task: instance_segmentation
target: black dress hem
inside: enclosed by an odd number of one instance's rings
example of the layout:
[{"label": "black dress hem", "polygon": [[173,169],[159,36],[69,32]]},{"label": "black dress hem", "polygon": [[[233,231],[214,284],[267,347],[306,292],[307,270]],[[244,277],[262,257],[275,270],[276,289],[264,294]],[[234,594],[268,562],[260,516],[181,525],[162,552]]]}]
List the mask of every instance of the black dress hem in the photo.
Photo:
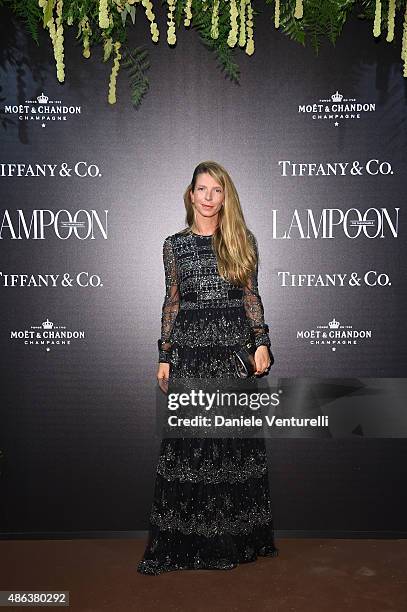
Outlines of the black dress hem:
[{"label": "black dress hem", "polygon": [[234,569],[243,564],[254,562],[260,557],[275,557],[279,556],[279,549],[274,547],[263,547],[258,552],[253,554],[250,558],[243,558],[237,561],[233,562],[227,559],[222,559],[205,562],[196,562],[182,566],[175,564],[169,560],[167,564],[154,560],[145,560],[140,561],[137,567],[137,572],[146,575],[159,575],[168,572],[180,570],[229,570]]}]

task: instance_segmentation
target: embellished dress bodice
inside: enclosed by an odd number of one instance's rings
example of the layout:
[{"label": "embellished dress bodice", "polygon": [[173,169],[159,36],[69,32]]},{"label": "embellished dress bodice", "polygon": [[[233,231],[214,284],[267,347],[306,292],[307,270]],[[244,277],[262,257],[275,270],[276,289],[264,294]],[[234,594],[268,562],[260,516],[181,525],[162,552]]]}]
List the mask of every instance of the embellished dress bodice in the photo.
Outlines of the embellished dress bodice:
[{"label": "embellished dress bodice", "polygon": [[[249,335],[253,332],[256,346],[264,345],[270,346],[268,327],[265,323],[263,305],[258,289],[258,268],[252,273],[246,286],[242,287],[235,285],[221,277],[218,272],[216,256],[212,244],[212,237],[194,234],[189,229],[165,238],[163,249],[163,257],[165,273],[166,289],[162,310],[161,341],[164,347],[170,348],[174,342],[183,344],[179,326],[174,325],[178,317],[193,319],[201,319],[200,329],[204,323],[205,312],[193,316],[184,311],[208,311],[208,322],[212,318],[209,313],[215,311],[219,323],[218,332],[213,338],[213,343],[236,345],[246,340]],[[169,353],[161,350],[158,357],[160,362],[170,361]],[[199,329],[196,329],[196,346],[205,341]],[[253,234],[249,231],[249,237],[252,241],[257,255],[257,245]],[[224,324],[229,318],[230,326]]]}]

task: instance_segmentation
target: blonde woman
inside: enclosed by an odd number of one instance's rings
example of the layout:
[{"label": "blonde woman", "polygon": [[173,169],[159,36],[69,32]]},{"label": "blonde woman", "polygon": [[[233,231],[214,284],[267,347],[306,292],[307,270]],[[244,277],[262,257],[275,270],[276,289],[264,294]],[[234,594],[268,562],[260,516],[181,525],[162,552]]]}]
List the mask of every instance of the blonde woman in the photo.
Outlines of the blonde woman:
[{"label": "blonde woman", "polygon": [[[157,378],[163,389],[168,381],[185,378],[204,379],[221,379],[237,377],[233,356],[234,350],[251,340],[254,347],[254,378],[268,372],[271,362],[270,340],[257,283],[258,256],[256,240],[246,225],[236,189],[227,171],[218,163],[206,160],[196,167],[184,195],[188,228],[165,238],[163,249],[166,289],[163,307]],[[263,438],[165,438],[161,444],[147,547],[138,567],[140,573],[155,575],[178,569],[231,569],[242,563],[253,561],[259,556],[278,556],[274,541],[265,444]]]}]

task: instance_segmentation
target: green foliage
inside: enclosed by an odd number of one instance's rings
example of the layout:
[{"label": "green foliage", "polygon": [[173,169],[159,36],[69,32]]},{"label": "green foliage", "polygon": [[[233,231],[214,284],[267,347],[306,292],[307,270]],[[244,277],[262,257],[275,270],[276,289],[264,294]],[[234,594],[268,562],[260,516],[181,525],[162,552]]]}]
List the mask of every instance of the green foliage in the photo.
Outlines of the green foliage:
[{"label": "green foliage", "polygon": [[305,30],[309,31],[312,45],[317,55],[319,50],[323,36],[326,35],[333,45],[334,45],[341,32],[349,11],[353,9],[354,0],[319,0],[309,0],[306,5],[303,18]]},{"label": "green foliage", "polygon": [[43,20],[43,26],[46,27],[46,26],[50,20],[53,15],[53,11],[55,6],[55,1],[57,0],[47,0],[47,2],[44,13]]},{"label": "green foliage", "polygon": [[362,0],[360,3],[359,11],[357,16],[361,19],[372,19],[373,21],[375,14],[375,7],[376,3],[375,2],[371,2],[371,0]]},{"label": "green foliage", "polygon": [[[133,5],[122,3],[125,10],[119,12],[114,4],[110,2],[111,25],[103,31],[99,28],[99,0],[63,0],[63,23],[77,27],[86,15],[91,27],[90,45],[102,44],[108,38],[122,43],[123,60],[121,64],[128,74],[131,90],[131,96],[134,106],[138,107],[149,88],[149,83],[145,73],[149,69],[148,52],[144,47],[138,47],[131,51],[127,46],[127,28],[132,27],[136,20],[137,10],[146,19],[142,4]],[[280,0],[280,30],[293,40],[304,46],[309,43],[318,55],[324,36],[334,45],[342,31],[345,22],[353,11],[356,16],[363,19],[374,20],[376,0],[303,0],[303,16],[300,20],[294,17],[296,0]],[[227,2],[221,1],[219,7],[219,35],[217,39],[211,38],[213,0],[192,0],[192,13],[191,28],[196,30],[204,45],[217,57],[220,67],[232,81],[239,83],[240,76],[239,67],[234,58],[236,51],[245,52],[237,45],[232,49],[227,43],[230,27],[230,16]],[[33,39],[39,44],[39,28],[46,24],[55,8],[56,0],[48,0],[45,15],[37,0],[0,0],[0,7],[8,7],[19,18],[23,20]],[[184,28],[185,8],[186,0],[178,0],[173,14],[176,28]],[[275,0],[252,0],[254,23],[259,14],[256,10],[261,3],[271,6],[274,20]],[[381,19],[384,32],[387,26],[389,0],[383,0],[381,4]],[[157,17],[160,9],[167,15],[168,5],[166,0],[152,0],[155,13]],[[396,0],[396,19],[402,19],[407,0]],[[166,18],[165,25],[160,32],[160,40],[166,39]],[[104,61],[108,60],[111,50],[107,49],[104,54]],[[270,22],[270,35],[275,34],[275,29]],[[82,41],[83,33],[79,32],[78,36]],[[254,28],[254,39],[256,36],[256,22]]]},{"label": "green foliage", "polygon": [[39,46],[39,40],[38,29],[41,24],[43,15],[42,9],[39,7],[38,0],[0,0],[0,7],[3,6],[10,8],[15,13],[17,17],[24,21],[27,28],[30,34],[37,44]]},{"label": "green foliage", "polygon": [[[358,13],[357,17],[361,19],[368,19],[373,21],[375,17],[375,10],[376,4],[375,0],[361,0]],[[382,1],[381,4],[381,21],[382,25],[387,24],[388,16],[388,11],[389,3],[387,0],[386,2]],[[406,0],[396,0],[395,7],[396,5],[396,18],[397,16],[397,12],[405,8],[406,4]]]},{"label": "green foliage", "polygon": [[149,88],[149,82],[145,74],[145,73],[151,65],[148,59],[148,53],[144,46],[139,46],[132,51],[128,48],[125,48],[123,52],[123,58],[121,63],[122,67],[126,69],[128,73],[130,83],[132,103],[136,108],[140,106],[142,98],[147,92]]},{"label": "green foliage", "polygon": [[[173,12],[174,20],[176,27],[176,28],[180,28],[183,23],[183,21],[185,17],[185,13],[184,9],[185,9],[186,0],[182,1],[184,2],[177,2],[176,6],[175,7],[175,11]],[[166,9],[165,2],[163,2],[164,9]]]},{"label": "green foliage", "polygon": [[[307,41],[308,36],[312,47],[318,56],[322,41],[325,35],[334,45],[342,30],[344,24],[355,3],[355,0],[305,0],[303,6],[303,17],[300,19],[295,18],[294,15],[296,0],[289,0],[286,2],[282,2],[280,10],[280,29],[293,40],[305,46]],[[274,4],[274,0],[265,0],[269,4]]]},{"label": "green foliage", "polygon": [[204,45],[215,53],[220,63],[221,67],[232,81],[239,83],[240,73],[238,64],[233,60],[234,50],[227,43],[230,26],[229,11],[219,12],[219,21],[218,25],[219,35],[217,39],[211,38],[212,16],[212,10],[203,10],[201,0],[194,0],[192,7],[193,18],[191,22],[192,27],[197,30]]}]

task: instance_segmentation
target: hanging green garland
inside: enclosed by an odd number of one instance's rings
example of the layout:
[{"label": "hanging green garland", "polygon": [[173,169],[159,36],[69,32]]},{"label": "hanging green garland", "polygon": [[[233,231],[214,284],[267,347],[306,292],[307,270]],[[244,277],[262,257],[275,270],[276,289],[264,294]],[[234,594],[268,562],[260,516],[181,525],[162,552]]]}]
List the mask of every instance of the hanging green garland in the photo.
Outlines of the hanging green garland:
[{"label": "hanging green garland", "polygon": [[[81,40],[84,58],[90,58],[91,48],[99,44],[103,46],[103,62],[112,61],[108,92],[108,102],[113,105],[116,101],[116,84],[120,66],[128,69],[132,93],[132,102],[137,108],[148,89],[148,80],[145,73],[149,67],[147,50],[141,46],[132,51],[127,45],[127,28],[130,23],[134,24],[137,11],[142,13],[149,22],[151,38],[154,43],[159,42],[160,32],[156,22],[155,10],[161,9],[158,0],[139,0],[0,0],[0,6],[7,6],[25,21],[34,39],[39,45],[38,28],[40,24],[47,29],[52,43],[56,66],[56,78],[62,83],[65,78],[64,53],[64,26],[76,26],[77,38]],[[393,42],[396,13],[400,13],[403,20],[403,34],[401,44],[401,56],[403,63],[403,76],[407,78],[407,0],[366,0],[359,2],[351,0],[262,0],[263,4],[274,5],[274,27],[283,31],[291,38],[304,45],[308,36],[312,46],[318,54],[322,36],[327,36],[334,45],[347,18],[355,7],[359,9],[358,17],[371,19],[373,23],[373,36],[378,37],[385,28],[387,42]],[[240,47],[249,57],[255,52],[254,29],[254,18],[258,15],[251,0],[162,0],[167,19],[166,39],[170,47],[176,44],[176,30],[182,26],[195,28],[207,46],[217,54],[223,69],[232,80],[239,82],[239,69],[233,58],[234,49]]]}]

